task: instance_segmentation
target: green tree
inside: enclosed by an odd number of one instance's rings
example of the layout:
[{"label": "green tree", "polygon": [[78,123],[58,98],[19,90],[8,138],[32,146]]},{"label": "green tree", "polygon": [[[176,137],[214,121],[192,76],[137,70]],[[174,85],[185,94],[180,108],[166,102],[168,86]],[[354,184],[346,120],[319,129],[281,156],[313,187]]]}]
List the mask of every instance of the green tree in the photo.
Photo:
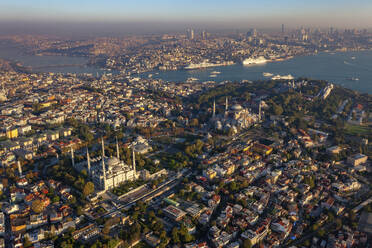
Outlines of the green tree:
[{"label": "green tree", "polygon": [[94,189],[94,184],[92,182],[88,182],[87,185],[86,183],[83,189],[83,195],[86,197],[93,193],[95,188]]},{"label": "green tree", "polygon": [[60,201],[60,197],[59,196],[55,196],[52,198],[52,202],[55,203]]},{"label": "green tree", "polygon": [[32,203],[31,208],[35,213],[39,213],[43,212],[44,208],[44,206],[42,202],[40,201],[42,200],[36,199],[38,200],[34,200]]},{"label": "green tree", "polygon": [[174,244],[176,244],[180,243],[180,239],[178,230],[175,226],[172,230],[172,235],[171,233],[172,237],[172,240]]},{"label": "green tree", "polygon": [[325,229],[321,228],[323,229],[319,229],[318,232],[318,234],[321,238],[325,237],[326,232]]},{"label": "green tree", "polygon": [[198,119],[195,118],[190,121],[190,126],[195,127],[196,127],[200,124],[199,123]]},{"label": "green tree", "polygon": [[280,105],[273,103],[273,111],[275,115],[281,115],[283,113],[283,109]]},{"label": "green tree", "polygon": [[252,246],[252,244],[250,240],[249,239],[245,239],[243,242],[243,248],[251,248]]},{"label": "green tree", "polygon": [[339,218],[338,217],[335,221],[336,227],[337,230],[341,229],[342,225],[343,224],[341,219]]}]

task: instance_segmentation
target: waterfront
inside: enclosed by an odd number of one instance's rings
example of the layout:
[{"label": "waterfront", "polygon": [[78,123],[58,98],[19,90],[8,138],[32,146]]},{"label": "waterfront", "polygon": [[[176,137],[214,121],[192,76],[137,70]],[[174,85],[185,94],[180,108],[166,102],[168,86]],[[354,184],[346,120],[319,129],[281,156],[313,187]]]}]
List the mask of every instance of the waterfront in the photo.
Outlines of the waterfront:
[{"label": "waterfront", "polygon": [[[269,79],[263,76],[264,72],[270,73],[274,75],[286,75],[290,74],[296,77],[305,77],[326,80],[344,87],[366,93],[372,93],[372,51],[367,51],[349,52],[327,53],[320,53],[315,55],[303,56],[299,56],[289,60],[249,66],[244,66],[240,64],[202,69],[194,70],[166,71],[153,72],[143,75],[153,74],[153,78],[159,78],[168,81],[174,81],[176,82],[185,81],[189,78],[197,78],[201,82],[211,80],[218,82],[228,80],[232,81]],[[213,71],[217,71],[221,73],[211,77]],[[360,80],[355,80],[357,78]]]},{"label": "waterfront", "polygon": [[[194,70],[162,71],[154,71],[141,74],[140,77],[147,77],[150,73],[154,79],[162,79],[166,81],[183,82],[190,78],[197,78],[199,82],[209,81],[212,80],[218,82],[228,80],[233,81],[270,79],[263,76],[264,72],[276,75],[286,75],[290,74],[296,77],[305,77],[326,80],[344,87],[366,93],[372,93],[372,50],[367,51],[349,52],[326,53],[304,56],[299,56],[289,60],[249,66],[245,66],[238,64]],[[88,58],[84,57],[60,56],[41,56],[24,54],[21,48],[9,43],[0,43],[0,58],[20,62],[25,66],[33,67],[33,71],[63,73],[84,73],[101,74],[106,71],[93,66],[87,66]],[[218,71],[220,74],[213,74],[212,71]]]},{"label": "waterfront", "polygon": [[96,67],[87,65],[88,61],[88,57],[66,56],[60,56],[46,55],[42,56],[27,54],[25,54],[22,48],[13,43],[5,42],[0,42],[0,58],[14,62],[20,62],[24,66],[33,68],[33,71],[38,72],[66,73],[75,73],[79,74],[86,73],[90,73],[94,74],[99,73],[101,74],[105,71]]}]

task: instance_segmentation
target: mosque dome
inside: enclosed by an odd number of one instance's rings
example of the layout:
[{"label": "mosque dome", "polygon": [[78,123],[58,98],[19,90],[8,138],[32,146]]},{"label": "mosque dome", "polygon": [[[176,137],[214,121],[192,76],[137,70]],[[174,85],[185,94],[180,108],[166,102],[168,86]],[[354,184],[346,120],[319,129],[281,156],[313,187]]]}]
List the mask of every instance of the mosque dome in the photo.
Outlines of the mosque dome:
[{"label": "mosque dome", "polygon": [[241,105],[237,104],[234,105],[230,108],[234,111],[241,111],[243,109]]},{"label": "mosque dome", "polygon": [[114,168],[115,166],[120,164],[120,159],[119,161],[116,157],[112,157],[108,159],[107,162],[107,166],[110,168]]}]

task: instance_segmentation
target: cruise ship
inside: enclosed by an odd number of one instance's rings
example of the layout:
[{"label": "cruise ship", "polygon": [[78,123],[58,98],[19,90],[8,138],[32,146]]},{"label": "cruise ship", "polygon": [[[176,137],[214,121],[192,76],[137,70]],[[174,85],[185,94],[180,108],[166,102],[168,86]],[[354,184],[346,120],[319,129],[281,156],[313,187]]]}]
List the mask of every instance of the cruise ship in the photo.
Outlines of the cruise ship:
[{"label": "cruise ship", "polygon": [[243,62],[243,65],[248,65],[263,64],[267,62],[267,61],[262,55],[261,57],[253,58],[248,58],[244,60],[243,60],[242,64]]},{"label": "cruise ship", "polygon": [[235,63],[231,61],[216,63],[212,63],[205,61],[197,64],[192,64],[194,63],[187,65],[189,66],[184,67],[184,69],[189,69],[187,70],[194,69],[206,68],[210,67],[225,66],[234,64]]}]

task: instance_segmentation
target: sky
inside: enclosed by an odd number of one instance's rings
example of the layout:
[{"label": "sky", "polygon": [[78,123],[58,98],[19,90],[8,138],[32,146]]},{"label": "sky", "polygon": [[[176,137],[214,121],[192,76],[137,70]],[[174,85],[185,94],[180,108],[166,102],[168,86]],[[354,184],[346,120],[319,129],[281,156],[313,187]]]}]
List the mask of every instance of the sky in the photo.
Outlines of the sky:
[{"label": "sky", "polygon": [[343,27],[372,28],[372,0],[0,0],[0,23],[21,23],[27,26],[33,23],[86,23],[137,23],[161,26],[174,26],[178,25],[200,26],[231,27],[240,28],[250,26],[267,28],[284,24],[288,27],[310,26],[315,27]]}]

